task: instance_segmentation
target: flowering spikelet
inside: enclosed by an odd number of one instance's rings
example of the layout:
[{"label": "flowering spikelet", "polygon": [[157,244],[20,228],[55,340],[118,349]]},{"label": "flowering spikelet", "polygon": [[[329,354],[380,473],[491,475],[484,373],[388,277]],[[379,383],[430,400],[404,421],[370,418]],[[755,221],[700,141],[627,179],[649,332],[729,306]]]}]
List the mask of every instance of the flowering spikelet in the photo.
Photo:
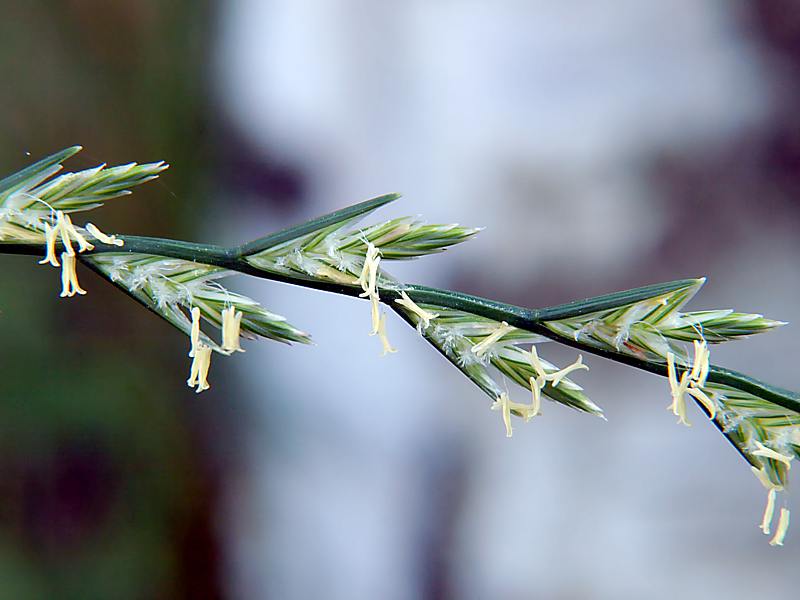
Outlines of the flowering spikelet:
[{"label": "flowering spikelet", "polygon": [[210,366],[212,349],[210,346],[199,342],[195,349],[190,371],[190,376],[187,380],[187,384],[190,388],[196,386],[196,393],[199,393],[210,388],[207,378]]},{"label": "flowering spikelet", "polygon": [[222,349],[230,353],[237,352],[244,352],[240,345],[240,338],[241,322],[243,313],[230,306],[222,311]]},{"label": "flowering spikelet", "polygon": [[61,256],[62,264],[62,271],[61,276],[62,286],[61,297],[71,297],[76,294],[85,295],[86,291],[81,288],[77,279],[76,264],[76,259],[74,254],[63,252]]},{"label": "flowering spikelet", "polygon": [[408,309],[412,313],[418,317],[417,329],[420,331],[427,329],[430,325],[430,321],[438,317],[439,314],[427,311],[418,306],[408,295],[405,291],[401,291],[401,298],[394,301],[396,303]]}]

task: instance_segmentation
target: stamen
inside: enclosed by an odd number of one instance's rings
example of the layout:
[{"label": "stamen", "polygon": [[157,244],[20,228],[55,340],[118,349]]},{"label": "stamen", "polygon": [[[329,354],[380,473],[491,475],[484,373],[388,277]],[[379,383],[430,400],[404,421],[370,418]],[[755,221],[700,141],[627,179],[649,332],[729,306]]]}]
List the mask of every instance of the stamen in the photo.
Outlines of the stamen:
[{"label": "stamen", "polygon": [[196,386],[196,393],[199,393],[210,388],[207,378],[210,366],[212,348],[204,343],[199,343],[195,351],[192,362],[190,372],[190,376],[186,383],[190,387]]},{"label": "stamen", "polygon": [[384,313],[380,315],[378,328],[377,333],[379,336],[383,348],[382,357],[389,353],[395,353],[398,351],[391,346],[387,336],[385,326],[386,318],[386,314]]},{"label": "stamen", "polygon": [[506,437],[510,438],[513,434],[511,423],[510,400],[507,392],[502,392],[492,405],[490,410],[501,410],[506,432]]},{"label": "stamen", "polygon": [[80,287],[77,277],[76,268],[76,261],[75,254],[71,255],[64,251],[61,256],[62,264],[62,271],[61,275],[62,287],[61,297],[73,297],[76,293],[84,296],[87,292]]},{"label": "stamen", "polygon": [[774,512],[776,494],[776,490],[774,488],[770,488],[768,493],[767,500],[762,520],[760,527],[763,533],[767,536],[770,532],[770,524],[772,520]]},{"label": "stamen", "polygon": [[104,233],[92,223],[87,223],[84,228],[96,239],[103,243],[120,247],[124,246],[124,240],[119,239],[114,235],[109,236]]},{"label": "stamen", "polygon": [[223,342],[222,346],[223,350],[231,353],[236,351],[240,352],[244,352],[240,345],[240,338],[241,322],[243,313],[230,306],[222,311],[222,332]]},{"label": "stamen", "polygon": [[338,283],[346,285],[351,285],[359,283],[359,280],[349,274],[326,265],[321,265],[316,269],[315,276],[324,277]]},{"label": "stamen", "polygon": [[46,256],[37,264],[46,264],[48,263],[55,267],[61,266],[57,259],[55,249],[55,245],[58,234],[58,228],[52,227],[48,224],[45,224],[46,250]]},{"label": "stamen", "polygon": [[790,523],[790,511],[786,508],[781,508],[778,525],[774,536],[769,543],[772,546],[782,546]]},{"label": "stamen", "polygon": [[528,415],[527,420],[539,414],[541,403],[541,388],[537,381],[534,377],[530,377],[529,381],[532,393],[532,400]]},{"label": "stamen", "polygon": [[696,340],[693,342],[694,348],[694,358],[690,378],[696,386],[701,386],[705,384],[705,380],[707,376],[709,368],[709,354],[708,347],[705,341],[700,341]]},{"label": "stamen", "polygon": [[673,353],[669,352],[667,355],[667,368],[671,394],[672,398],[672,402],[668,409],[672,411],[674,415],[679,417],[678,424],[691,425],[687,418],[685,398],[689,385],[689,371],[684,371],[679,381],[677,379]]},{"label": "stamen", "polygon": [[362,271],[358,281],[364,291],[358,297],[369,297],[371,305],[372,330],[370,335],[377,335],[379,328],[379,295],[377,287],[377,281],[378,269],[380,261],[380,253],[374,244],[368,241],[368,247]]},{"label": "stamen", "polygon": [[709,414],[709,418],[713,420],[716,416],[717,410],[716,404],[714,402],[704,391],[699,388],[693,387],[690,386],[686,391],[705,407],[705,408]]},{"label": "stamen", "polygon": [[72,251],[72,247],[70,243],[70,237],[74,238],[79,246],[79,253],[88,250],[94,249],[94,247],[74,226],[68,214],[58,211],[57,215],[60,217],[60,228],[63,242],[68,251]]},{"label": "stamen", "polygon": [[69,217],[61,211],[56,212],[57,217],[56,226],[60,233],[62,244],[63,244],[67,254],[74,256],[75,253],[70,240],[70,232],[71,220],[68,224]]},{"label": "stamen", "polygon": [[197,348],[198,348],[200,337],[200,320],[201,312],[199,307],[193,307],[191,310],[192,319],[191,336],[191,348],[189,353],[189,357],[195,357]]},{"label": "stamen", "polygon": [[589,370],[588,366],[582,363],[582,355],[579,355],[578,359],[572,364],[558,371],[551,376],[552,385],[554,388],[558,386],[565,377],[570,373],[577,370]]},{"label": "stamen", "polygon": [[401,291],[401,299],[395,299],[395,303],[399,304],[409,310],[419,318],[418,324],[418,328],[426,329],[430,326],[430,321],[438,317],[439,313],[433,313],[423,309],[416,304],[408,295],[405,291]]},{"label": "stamen", "polygon": [[530,352],[530,361],[535,373],[537,374],[536,382],[539,388],[543,388],[548,376],[542,364],[537,352],[535,345],[532,345]]},{"label": "stamen", "polygon": [[782,491],[784,486],[776,485],[770,480],[765,468],[757,468],[751,465],[751,470],[765,488],[768,490],[773,488],[777,491]]},{"label": "stamen", "polygon": [[499,340],[509,332],[515,329],[514,327],[509,325],[507,322],[503,321],[494,331],[480,342],[472,346],[471,351],[479,357],[483,356],[490,348],[493,344]]},{"label": "stamen", "polygon": [[782,454],[768,447],[756,440],[754,440],[757,450],[750,453],[753,455],[772,459],[781,462],[786,465],[787,469],[791,469],[791,462],[794,457]]}]

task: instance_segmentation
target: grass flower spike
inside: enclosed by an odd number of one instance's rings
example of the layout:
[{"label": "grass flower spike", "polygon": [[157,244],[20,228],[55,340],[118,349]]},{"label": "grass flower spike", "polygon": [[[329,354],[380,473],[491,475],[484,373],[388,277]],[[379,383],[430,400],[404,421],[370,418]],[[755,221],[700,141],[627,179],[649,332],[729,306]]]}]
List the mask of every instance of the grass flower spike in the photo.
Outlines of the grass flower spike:
[{"label": "grass flower spike", "polygon": [[[61,267],[62,297],[86,294],[76,279],[78,261],[190,338],[192,363],[187,384],[198,393],[209,388],[208,376],[213,352],[229,357],[241,351],[241,339],[266,338],[287,344],[311,342],[308,334],[252,299],[228,288],[227,279],[238,273],[369,300],[373,335],[379,336],[384,354],[395,352],[386,335],[387,311],[381,312],[381,303],[415,330],[420,337],[489,398],[491,410],[500,411],[507,438],[513,435],[513,419],[532,420],[546,401],[605,419],[602,410],[572,378],[587,367],[581,353],[575,362],[561,369],[540,355],[537,345],[549,341],[667,378],[672,401],[669,408],[681,423],[689,426],[687,402],[694,402],[708,415],[710,424],[745,460],[768,493],[759,529],[770,535],[779,498],[784,504],[792,460],[800,455],[800,395],[709,362],[710,345],[736,341],[783,326],[784,322],[730,309],[684,310],[706,281],[703,277],[660,283],[549,307],[535,308],[515,306],[486,298],[396,280],[384,269],[386,262],[416,259],[438,253],[473,238],[480,229],[426,223],[415,217],[400,217],[369,224],[359,222],[399,198],[396,194],[383,195],[234,247],[121,234],[107,235],[91,222],[82,227],[73,224],[72,213],[91,210],[158,176],[168,167],[164,162],[95,167],[72,173],[61,173],[63,162],[81,149],[76,146],[49,156],[0,181],[0,249],[3,253],[36,256],[41,264]],[[790,521],[789,508],[781,506],[770,545],[784,545]],[[530,394],[530,404],[513,401],[508,382]]]}]

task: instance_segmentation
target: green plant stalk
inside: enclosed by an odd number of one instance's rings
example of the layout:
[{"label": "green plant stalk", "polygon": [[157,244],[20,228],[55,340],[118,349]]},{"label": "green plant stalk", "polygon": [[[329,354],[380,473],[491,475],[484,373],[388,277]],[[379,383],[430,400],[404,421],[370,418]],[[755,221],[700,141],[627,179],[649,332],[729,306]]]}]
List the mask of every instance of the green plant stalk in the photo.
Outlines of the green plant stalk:
[{"label": "green plant stalk", "polygon": [[[638,301],[684,287],[690,280],[671,281],[545,308],[525,308],[459,292],[414,284],[405,284],[401,287],[416,303],[433,304],[474,314],[498,321],[504,321],[513,326],[549,338],[562,344],[664,377],[668,377],[666,364],[646,360],[611,350],[593,347],[573,338],[560,335],[547,328],[544,322],[574,317]],[[117,236],[125,242],[123,248],[95,242],[95,249],[77,255],[81,262],[95,270],[85,258],[94,255],[106,253],[140,253],[186,260],[222,268],[261,278],[358,298],[362,290],[358,287],[323,281],[296,275],[263,271],[249,264],[244,257],[256,250],[298,235],[295,227],[287,233],[281,232],[238,247],[226,247],[159,238],[123,235]],[[739,388],[787,409],[800,412],[800,394],[767,384],[742,373],[711,364],[707,381]],[[45,245],[6,241],[0,243],[0,253],[37,256],[44,256]],[[382,302],[393,308],[393,301],[400,297],[399,289],[382,287],[380,293]],[[379,204],[391,201],[392,197],[387,195]]]}]

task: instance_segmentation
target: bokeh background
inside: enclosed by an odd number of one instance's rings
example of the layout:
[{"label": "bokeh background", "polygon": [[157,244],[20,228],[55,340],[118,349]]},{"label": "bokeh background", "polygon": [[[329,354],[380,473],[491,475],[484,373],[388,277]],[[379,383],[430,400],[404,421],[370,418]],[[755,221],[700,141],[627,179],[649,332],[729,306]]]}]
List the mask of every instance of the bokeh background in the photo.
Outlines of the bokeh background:
[{"label": "bokeh background", "polygon": [[[693,308],[733,307],[798,322],[800,204],[800,6],[791,0],[683,0],[361,2],[353,0],[136,0],[2,1],[0,24],[0,163],[4,174],[69,144],[86,146],[71,167],[164,159],[174,165],[161,179],[100,210],[93,220],[107,230],[232,244],[381,193],[400,190],[406,196],[378,216],[422,213],[430,220],[488,227],[476,240],[451,252],[392,269],[406,279],[536,307],[678,277],[710,276]],[[439,599],[796,597],[800,553],[796,526],[783,549],[770,548],[757,528],[765,494],[737,454],[696,413],[692,429],[674,426],[665,381],[590,357],[592,371],[577,378],[608,415],[608,423],[555,406],[507,440],[486,398],[397,320],[388,324],[398,354],[381,359],[363,302],[242,278],[233,284],[316,336],[313,348],[249,343],[247,353],[212,365],[212,390],[196,397],[186,386],[186,339],[101,281],[83,272],[88,297],[58,301],[55,276],[26,257],[0,257],[0,598],[131,599]],[[796,324],[774,333],[713,351],[713,360],[785,387],[800,389]],[[554,361],[572,362],[574,353],[548,346],[541,351]]]}]

